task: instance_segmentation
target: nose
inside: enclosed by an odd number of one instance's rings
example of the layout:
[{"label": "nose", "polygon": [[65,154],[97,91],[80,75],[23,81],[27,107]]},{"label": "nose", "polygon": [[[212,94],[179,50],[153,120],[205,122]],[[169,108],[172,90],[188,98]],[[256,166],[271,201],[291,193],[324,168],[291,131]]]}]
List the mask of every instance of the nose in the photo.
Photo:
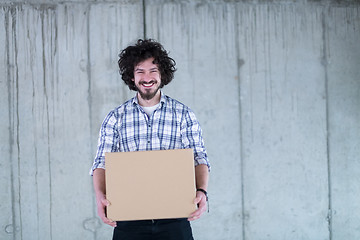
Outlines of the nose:
[{"label": "nose", "polygon": [[144,81],[148,81],[146,82],[153,80],[153,79],[150,73],[148,72],[146,72],[143,77]]}]

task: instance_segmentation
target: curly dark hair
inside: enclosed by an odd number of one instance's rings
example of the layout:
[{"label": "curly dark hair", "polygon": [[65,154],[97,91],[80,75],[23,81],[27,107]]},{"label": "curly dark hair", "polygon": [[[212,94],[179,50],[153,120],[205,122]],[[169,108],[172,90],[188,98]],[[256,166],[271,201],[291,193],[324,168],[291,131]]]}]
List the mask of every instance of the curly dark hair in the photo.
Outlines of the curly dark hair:
[{"label": "curly dark hair", "polygon": [[168,52],[164,49],[162,45],[152,39],[139,39],[135,45],[129,46],[120,52],[119,56],[118,65],[120,70],[119,71],[123,81],[127,84],[130,90],[137,90],[133,81],[132,80],[134,77],[134,67],[141,62],[150,58],[154,58],[154,64],[157,64],[160,72],[161,82],[160,88],[161,88],[171,82],[174,76],[176,62],[168,56]]}]

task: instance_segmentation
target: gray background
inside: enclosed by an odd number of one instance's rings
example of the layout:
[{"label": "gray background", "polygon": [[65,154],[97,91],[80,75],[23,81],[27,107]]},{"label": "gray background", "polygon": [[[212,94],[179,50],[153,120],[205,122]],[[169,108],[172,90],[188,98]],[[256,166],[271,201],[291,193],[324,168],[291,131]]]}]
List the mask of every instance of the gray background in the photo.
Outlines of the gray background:
[{"label": "gray background", "polygon": [[199,240],[260,240],[264,239],[285,240],[360,240],[360,1],[283,0],[275,1],[173,1],[169,0],[77,1],[18,1],[0,2],[0,130],[1,136],[0,185],[0,239],[111,239],[112,229],[97,218],[91,179],[88,174],[95,154],[99,127],[106,113],[134,95],[123,84],[118,73],[117,64],[119,51],[139,38],[148,37],[159,40],[177,62],[178,70],[172,83],[164,88],[164,92],[190,106],[195,112],[203,128],[205,141],[212,164],[210,184],[210,213],[193,223],[194,236]]}]

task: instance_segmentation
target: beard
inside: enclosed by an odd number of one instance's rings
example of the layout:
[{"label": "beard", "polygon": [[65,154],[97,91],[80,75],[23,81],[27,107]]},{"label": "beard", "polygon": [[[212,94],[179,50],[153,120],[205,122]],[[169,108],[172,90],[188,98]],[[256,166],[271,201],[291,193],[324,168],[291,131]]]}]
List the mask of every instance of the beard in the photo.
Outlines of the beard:
[{"label": "beard", "polygon": [[[154,90],[150,89],[143,91],[140,90],[136,84],[135,87],[137,91],[140,95],[142,99],[146,100],[150,100],[155,97],[155,96],[158,92],[160,88],[160,86]],[[138,83],[141,85],[142,83],[143,82]],[[153,83],[156,84],[156,83],[157,82]]]}]

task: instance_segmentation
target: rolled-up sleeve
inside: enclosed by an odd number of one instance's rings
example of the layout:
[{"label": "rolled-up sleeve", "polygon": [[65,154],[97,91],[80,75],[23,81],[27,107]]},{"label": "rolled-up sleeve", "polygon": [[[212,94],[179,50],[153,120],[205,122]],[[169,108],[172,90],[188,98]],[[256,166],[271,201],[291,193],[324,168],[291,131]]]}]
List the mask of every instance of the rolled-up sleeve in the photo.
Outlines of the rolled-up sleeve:
[{"label": "rolled-up sleeve", "polygon": [[186,148],[192,148],[194,152],[194,165],[196,166],[202,164],[204,164],[208,166],[209,172],[210,170],[210,165],[207,154],[202,135],[202,130],[200,125],[196,118],[194,113],[190,110],[185,115],[183,120],[182,123],[181,131],[183,147]]},{"label": "rolled-up sleeve", "polygon": [[105,169],[105,153],[108,152],[114,152],[118,151],[119,141],[119,134],[117,128],[117,118],[114,112],[114,110],[107,115],[102,124],[100,129],[98,143],[97,151],[95,159],[89,174],[92,175],[95,169],[100,168]]}]

